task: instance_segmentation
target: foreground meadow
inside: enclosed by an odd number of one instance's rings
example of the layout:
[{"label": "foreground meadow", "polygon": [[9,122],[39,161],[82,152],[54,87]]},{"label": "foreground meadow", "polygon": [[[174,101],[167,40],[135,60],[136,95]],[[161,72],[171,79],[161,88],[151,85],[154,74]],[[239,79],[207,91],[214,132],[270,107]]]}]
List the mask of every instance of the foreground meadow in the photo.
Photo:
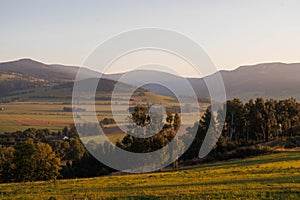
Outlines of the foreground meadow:
[{"label": "foreground meadow", "polygon": [[11,184],[0,184],[0,198],[3,199],[300,199],[300,151],[286,152],[262,156],[240,160],[236,160],[203,165],[174,171],[135,175],[113,176],[85,179],[61,180],[53,182],[42,182]]}]

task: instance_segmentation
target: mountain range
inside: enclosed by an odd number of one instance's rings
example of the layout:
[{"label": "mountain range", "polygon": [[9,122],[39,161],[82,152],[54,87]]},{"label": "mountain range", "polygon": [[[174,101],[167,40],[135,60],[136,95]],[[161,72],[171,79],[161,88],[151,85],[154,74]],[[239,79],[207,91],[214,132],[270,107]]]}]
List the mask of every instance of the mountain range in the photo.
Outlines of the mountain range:
[{"label": "mountain range", "polygon": [[[226,92],[228,99],[237,98],[246,101],[252,98],[261,97],[279,99],[294,97],[300,100],[300,63],[287,64],[283,63],[264,63],[261,64],[237,67],[237,69],[230,71],[223,70],[219,71],[223,79]],[[27,90],[35,88],[44,88],[51,87],[56,89],[67,86],[71,88],[76,76],[79,67],[75,66],[53,65],[49,65],[29,59],[23,59],[15,61],[0,63],[0,98],[10,96],[17,91]],[[169,73],[146,70],[138,70],[126,74],[130,80],[130,85],[139,86],[145,80],[149,80],[149,76],[154,78],[165,85],[175,85],[180,95],[184,95],[186,89],[184,85],[178,84],[183,78]],[[205,79],[213,78],[218,74],[213,74],[203,78],[185,78],[191,85],[198,97],[203,98],[209,98],[209,94],[205,83]],[[91,75],[98,76],[102,75],[104,82],[112,87],[124,74],[102,74],[85,68],[81,71],[88,77]],[[175,96],[170,90],[157,84],[150,83],[141,87],[155,93],[167,96]]]}]

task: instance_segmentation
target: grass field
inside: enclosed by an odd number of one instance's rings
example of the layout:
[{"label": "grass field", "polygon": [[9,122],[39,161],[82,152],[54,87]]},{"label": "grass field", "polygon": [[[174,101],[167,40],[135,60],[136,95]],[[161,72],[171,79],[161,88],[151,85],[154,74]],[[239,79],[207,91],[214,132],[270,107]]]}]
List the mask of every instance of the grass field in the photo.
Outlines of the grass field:
[{"label": "grass field", "polygon": [[20,130],[24,130],[28,128],[48,128],[54,131],[61,130],[63,127],[68,126],[73,123],[72,113],[63,112],[63,107],[67,105],[52,103],[54,102],[49,103],[41,102],[37,103],[37,102],[24,102],[20,103],[15,103],[0,105],[6,109],[0,112],[0,133],[9,132]]},{"label": "grass field", "polygon": [[[24,130],[28,128],[35,128],[39,129],[47,128],[52,131],[56,131],[60,130],[64,127],[74,123],[72,112],[64,112],[63,109],[65,107],[71,107],[70,101],[48,101],[50,100],[44,101],[40,99],[36,101],[24,102],[17,102],[6,104],[0,104],[0,108],[3,106],[4,110],[0,112],[0,134],[6,132],[11,132],[19,130]],[[97,111],[98,118],[100,121],[105,118],[111,118],[111,107],[107,101],[97,101],[95,107]],[[171,102],[172,98],[158,95],[151,93],[147,93],[151,102],[160,103],[164,105],[177,105]],[[120,111],[120,113],[124,112],[124,116],[120,115],[123,121],[126,122],[127,115],[125,114],[128,106],[119,104],[121,105],[116,105],[116,109]],[[186,116],[188,125],[194,124],[193,118],[190,114]],[[208,105],[207,103],[200,104],[202,113],[206,109]]]},{"label": "grass field", "polygon": [[114,176],[86,179],[62,180],[54,182],[43,182],[10,184],[0,184],[0,198],[5,199],[49,199],[53,197],[52,199],[300,199],[300,152],[284,152],[282,153],[274,154],[245,159],[203,165],[181,170],[175,171],[136,175]]}]

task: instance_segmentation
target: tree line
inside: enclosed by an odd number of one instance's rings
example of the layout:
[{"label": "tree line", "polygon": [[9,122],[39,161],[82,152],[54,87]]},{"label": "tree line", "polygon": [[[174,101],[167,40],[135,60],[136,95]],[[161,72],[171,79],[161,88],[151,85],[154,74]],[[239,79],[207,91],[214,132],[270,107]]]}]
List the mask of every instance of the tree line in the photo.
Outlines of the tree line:
[{"label": "tree line", "polygon": [[293,98],[277,101],[272,99],[266,100],[262,98],[258,98],[255,100],[251,100],[245,104],[238,99],[234,99],[227,102],[227,112],[224,129],[222,134],[226,139],[230,141],[253,142],[253,143],[260,142],[267,142],[271,140],[286,137],[292,137],[299,133],[299,118],[300,104]]},{"label": "tree line", "polygon": [[[242,150],[236,148],[263,143],[278,139],[283,140],[292,138],[300,135],[300,104],[293,98],[278,101],[273,99],[265,100],[262,98],[250,99],[247,103],[243,103],[240,99],[236,98],[232,100],[228,100],[223,109],[226,107],[226,115],[224,120],[223,110],[219,110],[217,119],[212,118],[212,112],[209,107],[199,121],[194,124],[194,126],[187,129],[187,134],[183,137],[189,137],[192,131],[197,130],[197,134],[195,139],[189,149],[182,157],[182,159],[192,159],[197,157],[205,136],[207,133],[209,125],[216,126],[211,128],[215,131],[217,126],[224,125],[215,148],[211,151],[210,155],[216,159],[219,155],[225,152],[235,150]],[[247,152],[242,151],[238,156],[244,156]],[[209,134],[217,134],[213,132]],[[224,123],[220,123],[221,120]]]},{"label": "tree line", "polygon": [[[197,158],[201,146],[205,138],[206,134],[215,134],[219,137],[218,141],[214,148],[211,152],[208,157],[218,159],[220,155],[232,150],[241,151],[236,155],[231,156],[242,157],[247,155],[263,153],[266,150],[248,148],[248,152],[236,148],[254,145],[278,139],[288,139],[300,135],[300,104],[293,98],[278,101],[271,99],[264,100],[263,98],[250,99],[247,103],[243,103],[240,99],[235,98],[227,101],[223,108],[217,111],[217,117],[213,118],[212,112],[210,106],[198,121],[193,126],[186,129],[186,133],[179,137],[182,142],[182,146],[186,145],[185,141],[189,141],[192,134],[196,132],[196,136],[189,148],[180,159],[187,160]],[[132,136],[146,133],[133,133],[140,130],[136,127],[128,127],[130,134],[126,135],[123,139],[116,144],[126,150],[138,153],[152,152],[163,147],[173,139],[181,123],[180,118],[180,114],[168,112],[166,122],[160,131],[157,130],[162,122],[160,116],[156,116],[152,119],[153,125],[150,124],[150,119],[148,112],[148,108],[144,107],[137,107],[134,111],[131,117],[136,124],[140,126],[144,126],[149,125],[145,131],[157,131],[154,136],[146,138],[140,138]],[[217,133],[217,126],[223,126],[221,134]],[[223,112],[226,108],[226,114],[225,119]],[[208,130],[211,125],[212,127],[209,133]]]},{"label": "tree line", "polygon": [[[89,153],[79,139],[75,126],[64,127],[61,131],[55,132],[51,132],[47,129],[35,129],[31,128],[24,131],[19,131],[11,133],[0,134],[0,183],[11,182],[35,181],[44,180],[52,180],[66,178],[76,178],[97,176],[107,174],[112,171],[112,170],[102,164],[89,154]],[[68,139],[63,139],[65,135]]]},{"label": "tree line", "polygon": [[[186,133],[179,136],[181,143],[177,144],[183,147],[187,144],[185,142],[195,132],[197,133],[195,138],[182,157],[172,165],[178,167],[178,162],[183,161],[192,160],[198,157],[199,150],[204,140],[206,134],[218,134],[215,129],[223,123],[223,128],[217,143],[206,159],[218,160],[235,157],[242,157],[264,153],[263,150],[250,148],[246,150],[242,147],[252,146],[257,144],[269,142],[273,140],[284,140],[300,136],[300,104],[293,98],[278,101],[273,99],[265,100],[261,97],[244,103],[238,99],[229,100],[224,107],[226,114],[225,119],[221,111],[216,112],[218,117],[213,118],[212,111],[209,107],[198,122],[186,129]],[[29,129],[12,133],[0,134],[0,182],[16,182],[25,181],[48,180],[63,178],[90,177],[104,175],[114,170],[102,164],[91,155],[85,148],[81,142],[75,126],[69,126],[57,132],[51,132],[47,129]],[[169,143],[175,136],[181,124],[181,120],[180,113],[175,113],[167,110],[167,116],[165,120],[159,112],[153,112],[150,118],[149,107],[137,106],[132,112],[129,117],[134,123],[128,127],[128,133],[115,145],[128,151],[139,153],[147,153],[160,149]],[[114,149],[108,149],[106,144],[99,144],[92,140],[86,145],[96,152],[101,152],[105,157],[105,152],[114,151]],[[150,135],[149,137],[141,138],[132,135]],[[90,130],[90,127],[82,127],[82,130]],[[209,126],[212,126],[211,132],[207,133]],[[95,126],[92,123],[85,126]],[[85,135],[95,135],[89,133]],[[68,139],[63,139],[65,135]],[[66,162],[61,165],[61,161]]]}]

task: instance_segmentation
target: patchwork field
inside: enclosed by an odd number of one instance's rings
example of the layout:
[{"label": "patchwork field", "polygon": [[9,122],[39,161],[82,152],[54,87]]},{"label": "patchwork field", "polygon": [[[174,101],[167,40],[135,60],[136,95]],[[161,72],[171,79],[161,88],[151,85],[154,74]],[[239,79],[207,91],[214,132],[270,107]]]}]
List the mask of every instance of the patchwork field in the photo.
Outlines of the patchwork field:
[{"label": "patchwork field", "polygon": [[[24,130],[28,128],[47,128],[52,131],[56,131],[60,130],[64,127],[74,123],[73,119],[72,112],[67,112],[63,111],[63,107],[72,107],[70,100],[65,101],[59,100],[61,101],[54,100],[52,101],[40,99],[32,99],[28,102],[19,102],[3,104],[0,104],[0,109],[2,108],[5,110],[0,110],[0,133],[11,132],[19,130]],[[97,101],[95,107],[97,111],[97,115],[99,120],[112,117],[111,113],[111,109],[110,102],[106,101]],[[172,106],[177,104],[172,101],[173,98],[164,96],[157,95],[152,93],[147,93],[147,97],[150,102],[160,103],[166,106]],[[125,123],[127,117],[126,113],[127,105],[119,103],[120,104],[115,105],[120,114],[121,119]],[[190,113],[186,116],[187,120],[187,124],[194,124],[193,118]],[[200,105],[202,112],[206,109],[208,105],[206,102]],[[143,102],[143,99],[138,99],[142,97],[136,97],[135,102]]]},{"label": "patchwork field", "polygon": [[57,103],[49,102],[51,103],[43,102],[38,103],[36,102],[29,102],[25,103],[15,103],[0,105],[2,107],[6,110],[0,111],[0,133],[9,132],[20,130],[24,130],[28,128],[48,128],[53,131],[60,130],[64,127],[69,125],[73,123],[72,114],[73,113],[63,112],[63,107],[67,105]]},{"label": "patchwork field", "polygon": [[86,179],[60,180],[53,182],[42,182],[11,184],[0,184],[0,198],[5,199],[109,199],[225,199],[300,199],[300,151],[294,152],[286,152],[239,160],[202,165],[176,171],[161,172],[148,174],[116,176],[111,176]]}]

